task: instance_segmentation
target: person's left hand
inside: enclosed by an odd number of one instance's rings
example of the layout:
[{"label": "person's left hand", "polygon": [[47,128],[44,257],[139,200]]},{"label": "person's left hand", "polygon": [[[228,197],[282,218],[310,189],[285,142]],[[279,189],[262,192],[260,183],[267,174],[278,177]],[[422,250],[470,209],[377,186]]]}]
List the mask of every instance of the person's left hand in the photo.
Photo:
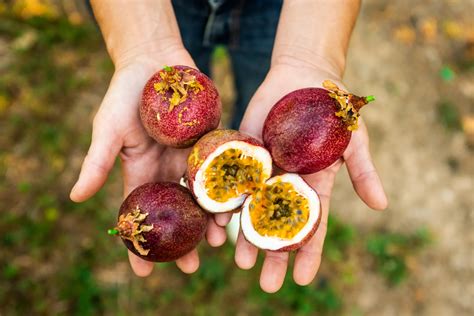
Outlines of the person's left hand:
[{"label": "person's left hand", "polygon": [[[317,232],[309,242],[297,251],[295,258],[293,273],[294,281],[300,285],[307,285],[314,279],[320,264],[324,240],[326,233],[330,196],[336,174],[344,162],[345,162],[355,190],[362,200],[370,207],[377,210],[384,210],[387,206],[387,200],[380,180],[377,174],[369,153],[369,141],[366,128],[363,121],[359,118],[359,129],[353,133],[350,143],[343,156],[331,166],[314,174],[303,176],[308,183],[317,191],[321,199],[322,211],[322,218]],[[261,139],[263,124],[268,113],[274,104],[282,97],[290,92],[301,88],[312,87],[321,87],[323,80],[330,79],[340,87],[344,88],[338,77],[331,68],[304,64],[296,62],[287,64],[273,65],[266,78],[251,100],[239,130]],[[282,286],[288,266],[289,253],[267,251],[261,272],[260,283],[262,290],[270,293],[278,291]],[[241,269],[249,269],[254,266],[257,258],[258,249],[246,241],[240,232],[236,243],[235,262]],[[228,219],[224,216],[220,216],[215,219],[221,226]]]}]

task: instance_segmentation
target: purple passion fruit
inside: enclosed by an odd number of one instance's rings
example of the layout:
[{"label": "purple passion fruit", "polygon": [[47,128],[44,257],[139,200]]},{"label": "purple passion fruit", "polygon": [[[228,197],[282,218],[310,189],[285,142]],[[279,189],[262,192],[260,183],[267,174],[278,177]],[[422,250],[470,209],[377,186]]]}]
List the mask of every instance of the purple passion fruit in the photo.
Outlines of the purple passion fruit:
[{"label": "purple passion fruit", "polygon": [[357,129],[357,125],[360,108],[369,102],[374,100],[374,96],[359,97],[341,90],[333,83],[327,80],[323,84],[325,89],[317,88],[306,88],[294,91],[286,95],[275,104],[269,113],[264,124],[263,133],[264,146],[270,151],[274,164],[285,171],[306,174],[314,173],[328,167],[342,156],[351,139],[352,131]]},{"label": "purple passion fruit", "polygon": [[218,126],[221,114],[221,103],[218,92],[211,79],[196,69],[186,66],[176,65],[178,66],[166,67],[153,75],[145,85],[140,106],[140,116],[145,129],[149,135],[161,144],[178,148],[191,147],[200,137]]},{"label": "purple passion fruit", "polygon": [[167,182],[160,183],[147,183],[133,190],[125,200],[119,210],[118,223],[115,229],[109,230],[109,233],[119,235],[128,249],[138,256],[148,261],[159,262],[173,261],[188,253],[196,247],[203,237],[207,226],[208,215],[195,203],[189,190],[175,183]]}]

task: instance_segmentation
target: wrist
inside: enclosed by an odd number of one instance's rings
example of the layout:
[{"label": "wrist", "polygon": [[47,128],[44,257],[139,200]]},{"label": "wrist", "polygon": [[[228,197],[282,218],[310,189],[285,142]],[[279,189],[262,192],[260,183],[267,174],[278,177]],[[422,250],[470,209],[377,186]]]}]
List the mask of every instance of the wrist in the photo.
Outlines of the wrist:
[{"label": "wrist", "polygon": [[335,55],[319,54],[303,48],[287,47],[281,45],[279,50],[282,53],[274,53],[272,57],[271,68],[289,67],[296,69],[307,69],[311,71],[323,72],[328,74],[332,79],[341,80],[345,67],[345,54]]},{"label": "wrist", "polygon": [[170,0],[157,1],[151,0],[132,1],[128,0],[91,0],[94,14],[102,32],[109,54],[116,68],[126,67],[131,64],[140,63],[150,64],[157,63],[162,67],[164,62],[168,63],[167,59],[175,53],[179,55],[186,55],[183,45],[172,5]]},{"label": "wrist", "polygon": [[116,69],[121,69],[127,67],[132,64],[141,64],[156,68],[162,68],[166,65],[183,64],[193,66],[194,64],[189,54],[183,45],[180,39],[170,39],[172,38],[153,42],[145,42],[134,44],[129,47],[111,48],[109,50],[110,55]]}]

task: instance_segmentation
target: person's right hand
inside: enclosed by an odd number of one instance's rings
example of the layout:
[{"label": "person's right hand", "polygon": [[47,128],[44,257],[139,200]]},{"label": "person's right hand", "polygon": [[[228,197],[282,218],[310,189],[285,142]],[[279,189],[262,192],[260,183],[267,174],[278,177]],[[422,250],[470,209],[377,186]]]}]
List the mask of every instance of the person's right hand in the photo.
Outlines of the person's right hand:
[{"label": "person's right hand", "polygon": [[[183,48],[177,49],[173,47],[164,52],[138,56],[127,60],[120,65],[116,65],[116,69],[106,94],[94,119],[93,126],[92,141],[87,155],[84,160],[79,178],[72,190],[70,196],[73,201],[82,202],[94,195],[104,184],[118,154],[121,160],[124,185],[124,197],[128,195],[134,188],[147,182],[160,181],[179,181],[180,177],[184,174],[188,150],[170,148],[159,144],[149,137],[141,123],[139,115],[139,104],[144,85],[151,75],[166,65],[187,65],[195,68],[194,63],[187,51]],[[210,218],[206,235],[207,241],[212,246],[221,246],[225,241],[226,237],[225,230],[214,222],[214,218]],[[199,266],[199,259],[196,249],[176,261],[177,266],[185,273],[193,273]],[[148,276],[154,267],[152,263],[141,259],[129,251],[129,258],[133,271],[139,276]]]}]

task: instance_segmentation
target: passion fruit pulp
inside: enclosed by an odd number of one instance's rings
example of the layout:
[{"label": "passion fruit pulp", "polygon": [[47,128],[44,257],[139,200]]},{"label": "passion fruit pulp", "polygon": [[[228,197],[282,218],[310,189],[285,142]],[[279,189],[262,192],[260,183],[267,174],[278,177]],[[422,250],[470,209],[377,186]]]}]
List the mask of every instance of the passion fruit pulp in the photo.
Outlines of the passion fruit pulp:
[{"label": "passion fruit pulp", "polygon": [[254,191],[263,183],[263,179],[262,175],[263,167],[262,163],[250,156],[246,156],[242,150],[232,148],[226,150],[218,156],[214,158],[205,171],[204,175],[205,179],[205,185],[207,189],[209,197],[219,202],[225,202],[240,195],[250,193]]},{"label": "passion fruit pulp", "polygon": [[309,204],[306,198],[297,192],[294,187],[290,182],[277,182],[273,184],[264,186],[263,185],[262,189],[255,193],[249,205],[251,220],[253,226],[260,235],[267,236],[272,236],[289,239],[293,238],[307,222],[309,217]]},{"label": "passion fruit pulp", "polygon": [[313,236],[319,225],[321,214],[321,209],[319,197],[315,191],[297,174],[284,174],[269,179],[263,187],[252,195],[248,196],[242,208],[241,219],[241,226],[243,234],[247,241],[262,249],[276,251],[290,251],[302,247]]},{"label": "passion fruit pulp", "polygon": [[187,180],[188,185],[199,204],[211,213],[216,213],[232,211],[241,206],[245,199],[246,195],[251,194],[270,177],[272,168],[270,155],[260,142],[248,135],[232,130],[216,130],[207,134],[195,144],[188,158]]}]

